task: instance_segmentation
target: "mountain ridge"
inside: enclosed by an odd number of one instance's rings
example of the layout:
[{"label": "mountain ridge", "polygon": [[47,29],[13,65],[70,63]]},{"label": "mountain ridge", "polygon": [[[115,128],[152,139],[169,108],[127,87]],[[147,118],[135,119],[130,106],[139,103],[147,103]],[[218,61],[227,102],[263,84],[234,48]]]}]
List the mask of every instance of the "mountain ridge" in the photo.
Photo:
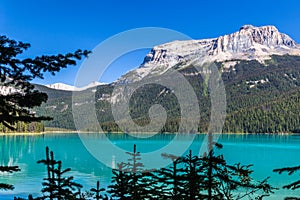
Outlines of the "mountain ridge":
[{"label": "mountain ridge", "polygon": [[143,63],[136,69],[130,71],[119,78],[115,83],[117,84],[121,84],[133,82],[140,80],[148,76],[164,73],[175,65],[181,62],[187,62],[196,58],[205,59],[211,61],[224,62],[225,68],[229,68],[233,65],[231,61],[236,59],[241,60],[257,60],[262,63],[266,60],[270,59],[272,55],[300,55],[300,46],[290,37],[284,33],[280,33],[276,27],[271,25],[258,27],[250,25],[244,25],[236,32],[215,38],[195,40],[175,41],[155,46],[151,50],[145,57]]}]

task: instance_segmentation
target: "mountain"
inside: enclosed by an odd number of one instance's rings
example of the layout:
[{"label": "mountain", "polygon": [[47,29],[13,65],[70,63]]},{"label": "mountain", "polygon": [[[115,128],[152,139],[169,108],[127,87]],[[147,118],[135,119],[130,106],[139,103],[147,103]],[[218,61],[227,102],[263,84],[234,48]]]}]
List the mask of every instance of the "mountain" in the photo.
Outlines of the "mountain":
[{"label": "mountain", "polygon": [[105,85],[105,83],[102,83],[94,81],[94,82],[91,83],[86,86],[80,88],[73,86],[62,83],[57,83],[45,85],[46,87],[51,88],[56,90],[73,91],[80,91],[95,87],[99,86],[100,85]]},{"label": "mountain", "polygon": [[69,85],[62,83],[55,83],[53,84],[44,85],[49,88],[51,88],[57,90],[73,91],[75,91],[79,89],[74,86]]},{"label": "mountain", "polygon": [[[237,62],[231,62],[231,60],[256,60],[262,63],[266,60],[270,59],[270,55],[283,55],[287,54],[292,55],[300,55],[300,46],[286,34],[280,33],[275,26],[269,26],[255,27],[251,25],[244,25],[237,32],[227,35],[221,36],[217,38],[197,40],[177,41],[172,42],[156,46],[147,54],[139,68],[131,71],[123,76],[115,82],[118,84],[128,83],[140,80],[148,76],[163,74],[164,73],[178,63],[184,63],[194,59],[205,58],[211,61],[223,62],[224,68],[229,68]],[[182,65],[183,68],[186,65]]]},{"label": "mountain", "polygon": [[[273,26],[256,27],[249,25],[245,25],[237,32],[216,38],[210,39],[183,41],[176,41],[156,46],[146,55],[144,61],[139,68],[130,71],[111,84],[97,86],[95,89],[89,89],[81,91],[76,91],[77,97],[76,102],[73,106],[82,114],[81,118],[87,118],[90,113],[87,110],[87,105],[91,103],[86,101],[84,97],[93,95],[95,99],[95,107],[98,120],[103,129],[109,131],[120,131],[112,112],[110,105],[119,103],[125,94],[123,90],[115,90],[120,86],[125,86],[125,90],[150,77],[156,80],[173,81],[173,77],[164,75],[171,70],[177,70],[188,82],[194,90],[199,102],[201,121],[197,130],[190,130],[186,127],[186,132],[194,131],[203,132],[207,131],[209,124],[211,108],[210,93],[207,88],[207,81],[191,63],[195,59],[202,58],[214,62],[220,71],[225,86],[227,105],[225,124],[223,128],[223,132],[263,133],[300,132],[300,46],[287,35],[279,32],[277,28]],[[167,118],[165,125],[160,131],[165,132],[176,132],[181,122],[181,108],[178,100],[171,89],[157,84],[146,84],[136,90],[132,95],[129,102],[130,116],[137,125],[144,126],[150,123],[149,110],[151,106],[159,104],[166,110]],[[55,120],[44,123],[48,126],[75,129],[72,110],[72,92],[52,89],[41,86],[36,86],[40,90],[45,91],[49,96],[49,101],[36,110],[39,115],[51,115]],[[83,130],[96,130],[97,124],[86,123]]]}]

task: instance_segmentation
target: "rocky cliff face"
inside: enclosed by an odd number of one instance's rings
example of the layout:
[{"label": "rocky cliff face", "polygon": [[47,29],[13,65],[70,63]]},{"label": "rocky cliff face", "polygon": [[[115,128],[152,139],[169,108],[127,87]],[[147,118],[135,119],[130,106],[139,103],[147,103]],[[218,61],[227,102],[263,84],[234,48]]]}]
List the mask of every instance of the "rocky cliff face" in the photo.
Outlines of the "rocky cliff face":
[{"label": "rocky cliff face", "polygon": [[276,48],[281,47],[292,48],[297,46],[295,42],[290,37],[285,34],[280,33],[276,27],[272,26],[255,27],[251,25],[246,25],[241,27],[239,31],[228,35],[222,36],[214,40],[212,40],[212,44],[211,48],[209,52],[210,54],[215,55],[222,52],[230,52],[235,53],[250,52],[254,51],[257,46],[262,45],[267,49],[264,51],[268,51],[268,48]]},{"label": "rocky cliff face", "polygon": [[287,35],[279,32],[275,26],[269,26],[255,27],[251,25],[243,25],[238,32],[227,35],[221,36],[217,38],[209,39],[182,41],[176,41],[156,46],[147,54],[143,62],[139,68],[131,71],[120,78],[116,83],[125,83],[140,80],[144,77],[150,75],[161,74],[178,63],[181,62],[189,61],[196,58],[205,58],[212,61],[229,62],[236,59],[243,60],[257,60],[262,62],[270,58],[271,55],[282,55],[286,54],[295,55],[300,55],[300,46],[292,39]]}]

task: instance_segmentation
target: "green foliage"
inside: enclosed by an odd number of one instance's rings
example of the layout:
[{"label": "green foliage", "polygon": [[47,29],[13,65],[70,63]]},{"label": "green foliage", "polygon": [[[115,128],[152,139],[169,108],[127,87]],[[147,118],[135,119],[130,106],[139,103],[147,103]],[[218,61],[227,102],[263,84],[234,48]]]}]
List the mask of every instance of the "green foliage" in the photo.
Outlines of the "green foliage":
[{"label": "green foliage", "polygon": [[[300,111],[300,57],[284,55],[286,56],[273,56],[271,61],[268,61],[264,64],[254,61],[246,61],[238,60],[233,70],[228,71],[222,68],[222,63],[216,63],[220,70],[224,70],[222,76],[226,89],[227,109],[227,115],[223,132],[248,133],[267,133],[290,132],[300,132],[300,123],[298,115]],[[148,124],[150,119],[148,113],[150,107],[155,104],[159,104],[163,106],[167,113],[167,120],[160,132],[177,132],[181,121],[181,110],[176,97],[170,89],[156,84],[147,84],[139,88],[133,93],[129,104],[130,114],[134,122],[142,126]],[[76,129],[72,119],[71,92],[63,91],[56,91],[39,86],[40,90],[49,94],[49,101],[36,111],[41,115],[52,113],[53,121],[46,122],[46,126]],[[193,88],[198,98],[201,118],[199,125],[198,130],[189,130],[189,125],[182,128],[187,132],[206,132],[208,128],[210,117],[210,95],[206,85],[207,80],[202,77],[193,66],[188,66],[179,70],[189,82]],[[104,86],[98,86],[95,95],[95,107],[98,120],[104,131],[111,132],[121,131],[115,122],[112,113],[109,99],[113,90],[114,85],[106,85]],[[92,131],[96,129],[97,125],[90,124],[86,124],[86,130]],[[78,105],[77,109],[82,112],[86,111],[84,105]],[[90,90],[79,93],[83,96],[92,91]],[[159,80],[161,76],[155,77]],[[170,80],[164,81],[172,81],[170,76]],[[192,120],[187,120],[192,123]],[[64,108],[68,105],[67,109]]]},{"label": "green foliage", "polygon": [[75,130],[75,127],[73,119],[72,108],[72,92],[68,91],[59,90],[55,90],[42,86],[38,85],[34,86],[40,91],[44,93],[47,93],[48,97],[48,101],[47,102],[42,104],[41,106],[36,108],[37,114],[43,116],[47,115],[51,117],[53,119],[49,121],[44,121],[44,125],[47,127],[63,128],[66,129]]},{"label": "green foliage", "polygon": [[[51,118],[47,116],[37,116],[33,109],[39,106],[44,102],[46,102],[48,97],[47,94],[34,89],[34,85],[29,82],[36,78],[43,78],[43,73],[48,72],[53,75],[61,69],[71,65],[75,65],[77,60],[87,56],[90,52],[79,50],[73,53],[68,53],[64,55],[60,54],[50,56],[46,55],[38,56],[34,58],[20,58],[23,53],[30,47],[29,43],[18,42],[5,36],[0,36],[0,87],[12,91],[5,95],[3,94],[0,95],[0,132],[8,132],[12,131],[23,132],[39,132],[44,131],[44,126],[40,123],[36,123],[45,120],[50,120]],[[19,171],[19,167],[2,166],[0,171],[7,172]],[[0,183],[0,189],[11,190],[14,188],[12,185]]]},{"label": "green foliage", "polygon": [[32,122],[28,123],[19,121],[20,122],[17,122],[13,125],[15,129],[13,130],[4,125],[0,123],[0,132],[5,133],[18,132],[22,133],[37,132],[44,132],[45,130],[44,124],[41,122]]},{"label": "green foliage", "polygon": [[14,125],[18,122],[26,122],[26,123],[52,119],[50,117],[40,116],[36,116],[32,109],[47,101],[47,94],[34,89],[34,85],[29,82],[35,78],[43,78],[43,74],[46,72],[53,74],[60,71],[60,69],[65,68],[70,65],[75,65],[77,60],[87,56],[90,52],[85,50],[86,51],[78,50],[73,53],[68,53],[64,55],[61,54],[48,56],[48,55],[37,56],[34,58],[28,58],[20,59],[21,55],[30,47],[30,44],[12,40],[5,36],[0,36],[0,85],[7,88],[11,88],[19,92],[13,92],[6,95],[0,95],[0,123],[9,128],[14,130],[15,129]]}]

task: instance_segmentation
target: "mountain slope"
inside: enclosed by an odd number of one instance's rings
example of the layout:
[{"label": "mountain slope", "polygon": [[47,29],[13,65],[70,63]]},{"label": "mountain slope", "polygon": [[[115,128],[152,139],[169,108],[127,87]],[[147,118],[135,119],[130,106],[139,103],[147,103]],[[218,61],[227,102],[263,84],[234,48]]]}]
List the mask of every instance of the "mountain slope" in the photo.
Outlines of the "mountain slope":
[{"label": "mountain slope", "polygon": [[[199,101],[201,120],[198,130],[190,130],[186,127],[187,132],[193,131],[206,132],[209,124],[210,114],[210,95],[205,81],[199,72],[190,64],[193,59],[201,57],[208,58],[216,64],[222,74],[222,78],[226,89],[227,107],[227,115],[223,131],[228,132],[262,133],[299,132],[300,128],[300,121],[299,117],[300,109],[299,105],[300,93],[300,55],[299,45],[287,35],[280,33],[274,26],[255,27],[247,25],[241,28],[238,32],[212,39],[185,41],[176,41],[154,47],[146,57],[143,64],[139,68],[129,72],[112,84],[98,86],[96,90],[77,91],[81,96],[89,95],[94,91],[98,121],[104,130],[111,131],[119,131],[119,127],[114,121],[111,109],[111,101],[122,97],[125,93],[121,91],[115,96],[111,96],[115,86],[124,84],[129,88],[132,84],[136,84],[145,79],[151,77],[156,80],[173,81],[173,76],[163,76],[168,70],[173,69],[181,73],[193,88]],[[180,104],[170,89],[157,84],[147,84],[137,89],[133,94],[129,102],[130,114],[134,122],[142,126],[150,123],[149,110],[152,105],[159,104],[163,106],[167,114],[167,121],[161,132],[176,132],[181,122]],[[76,128],[72,119],[72,92],[53,90],[47,88],[39,87],[49,94],[49,101],[36,111],[40,114],[50,114],[54,117],[54,121],[46,122],[46,126],[59,127],[71,129]],[[83,102],[76,103],[76,108],[86,114],[86,106],[89,102]],[[84,130],[94,130],[97,125],[87,123]]]},{"label": "mountain slope", "polygon": [[[273,56],[269,62],[268,66],[257,61],[240,61],[234,66],[236,70],[232,71],[223,72],[222,77],[226,88],[227,108],[227,115],[224,128],[225,132],[265,133],[292,132],[298,132],[300,129],[300,121],[299,117],[300,109],[300,57],[296,56]],[[140,125],[148,124],[150,119],[148,115],[149,108],[155,104],[161,104],[166,110],[168,115],[167,122],[162,131],[168,132],[172,132],[177,130],[180,123],[180,106],[176,98],[169,89],[164,87],[152,84],[154,85],[146,85],[138,89],[133,95],[130,102],[130,113],[134,121]],[[39,114],[50,115],[54,117],[53,121],[45,122],[46,126],[76,129],[73,120],[71,101],[72,101],[72,92],[54,90],[44,87],[39,89],[49,93],[49,101],[37,110]],[[201,120],[198,132],[204,132],[207,130],[210,114],[210,95],[204,95],[206,86],[203,79],[191,65],[179,70],[193,87],[199,100],[201,112]],[[117,131],[118,127],[115,123],[111,112],[110,99],[114,86],[112,85],[98,86],[95,94],[96,107],[98,119],[103,129],[110,131]],[[85,130],[93,130],[94,124],[88,124]],[[83,103],[77,105],[79,109],[86,110]],[[222,69],[222,61],[215,64]],[[88,94],[81,91],[82,96]],[[93,92],[90,90],[85,92]]]}]

